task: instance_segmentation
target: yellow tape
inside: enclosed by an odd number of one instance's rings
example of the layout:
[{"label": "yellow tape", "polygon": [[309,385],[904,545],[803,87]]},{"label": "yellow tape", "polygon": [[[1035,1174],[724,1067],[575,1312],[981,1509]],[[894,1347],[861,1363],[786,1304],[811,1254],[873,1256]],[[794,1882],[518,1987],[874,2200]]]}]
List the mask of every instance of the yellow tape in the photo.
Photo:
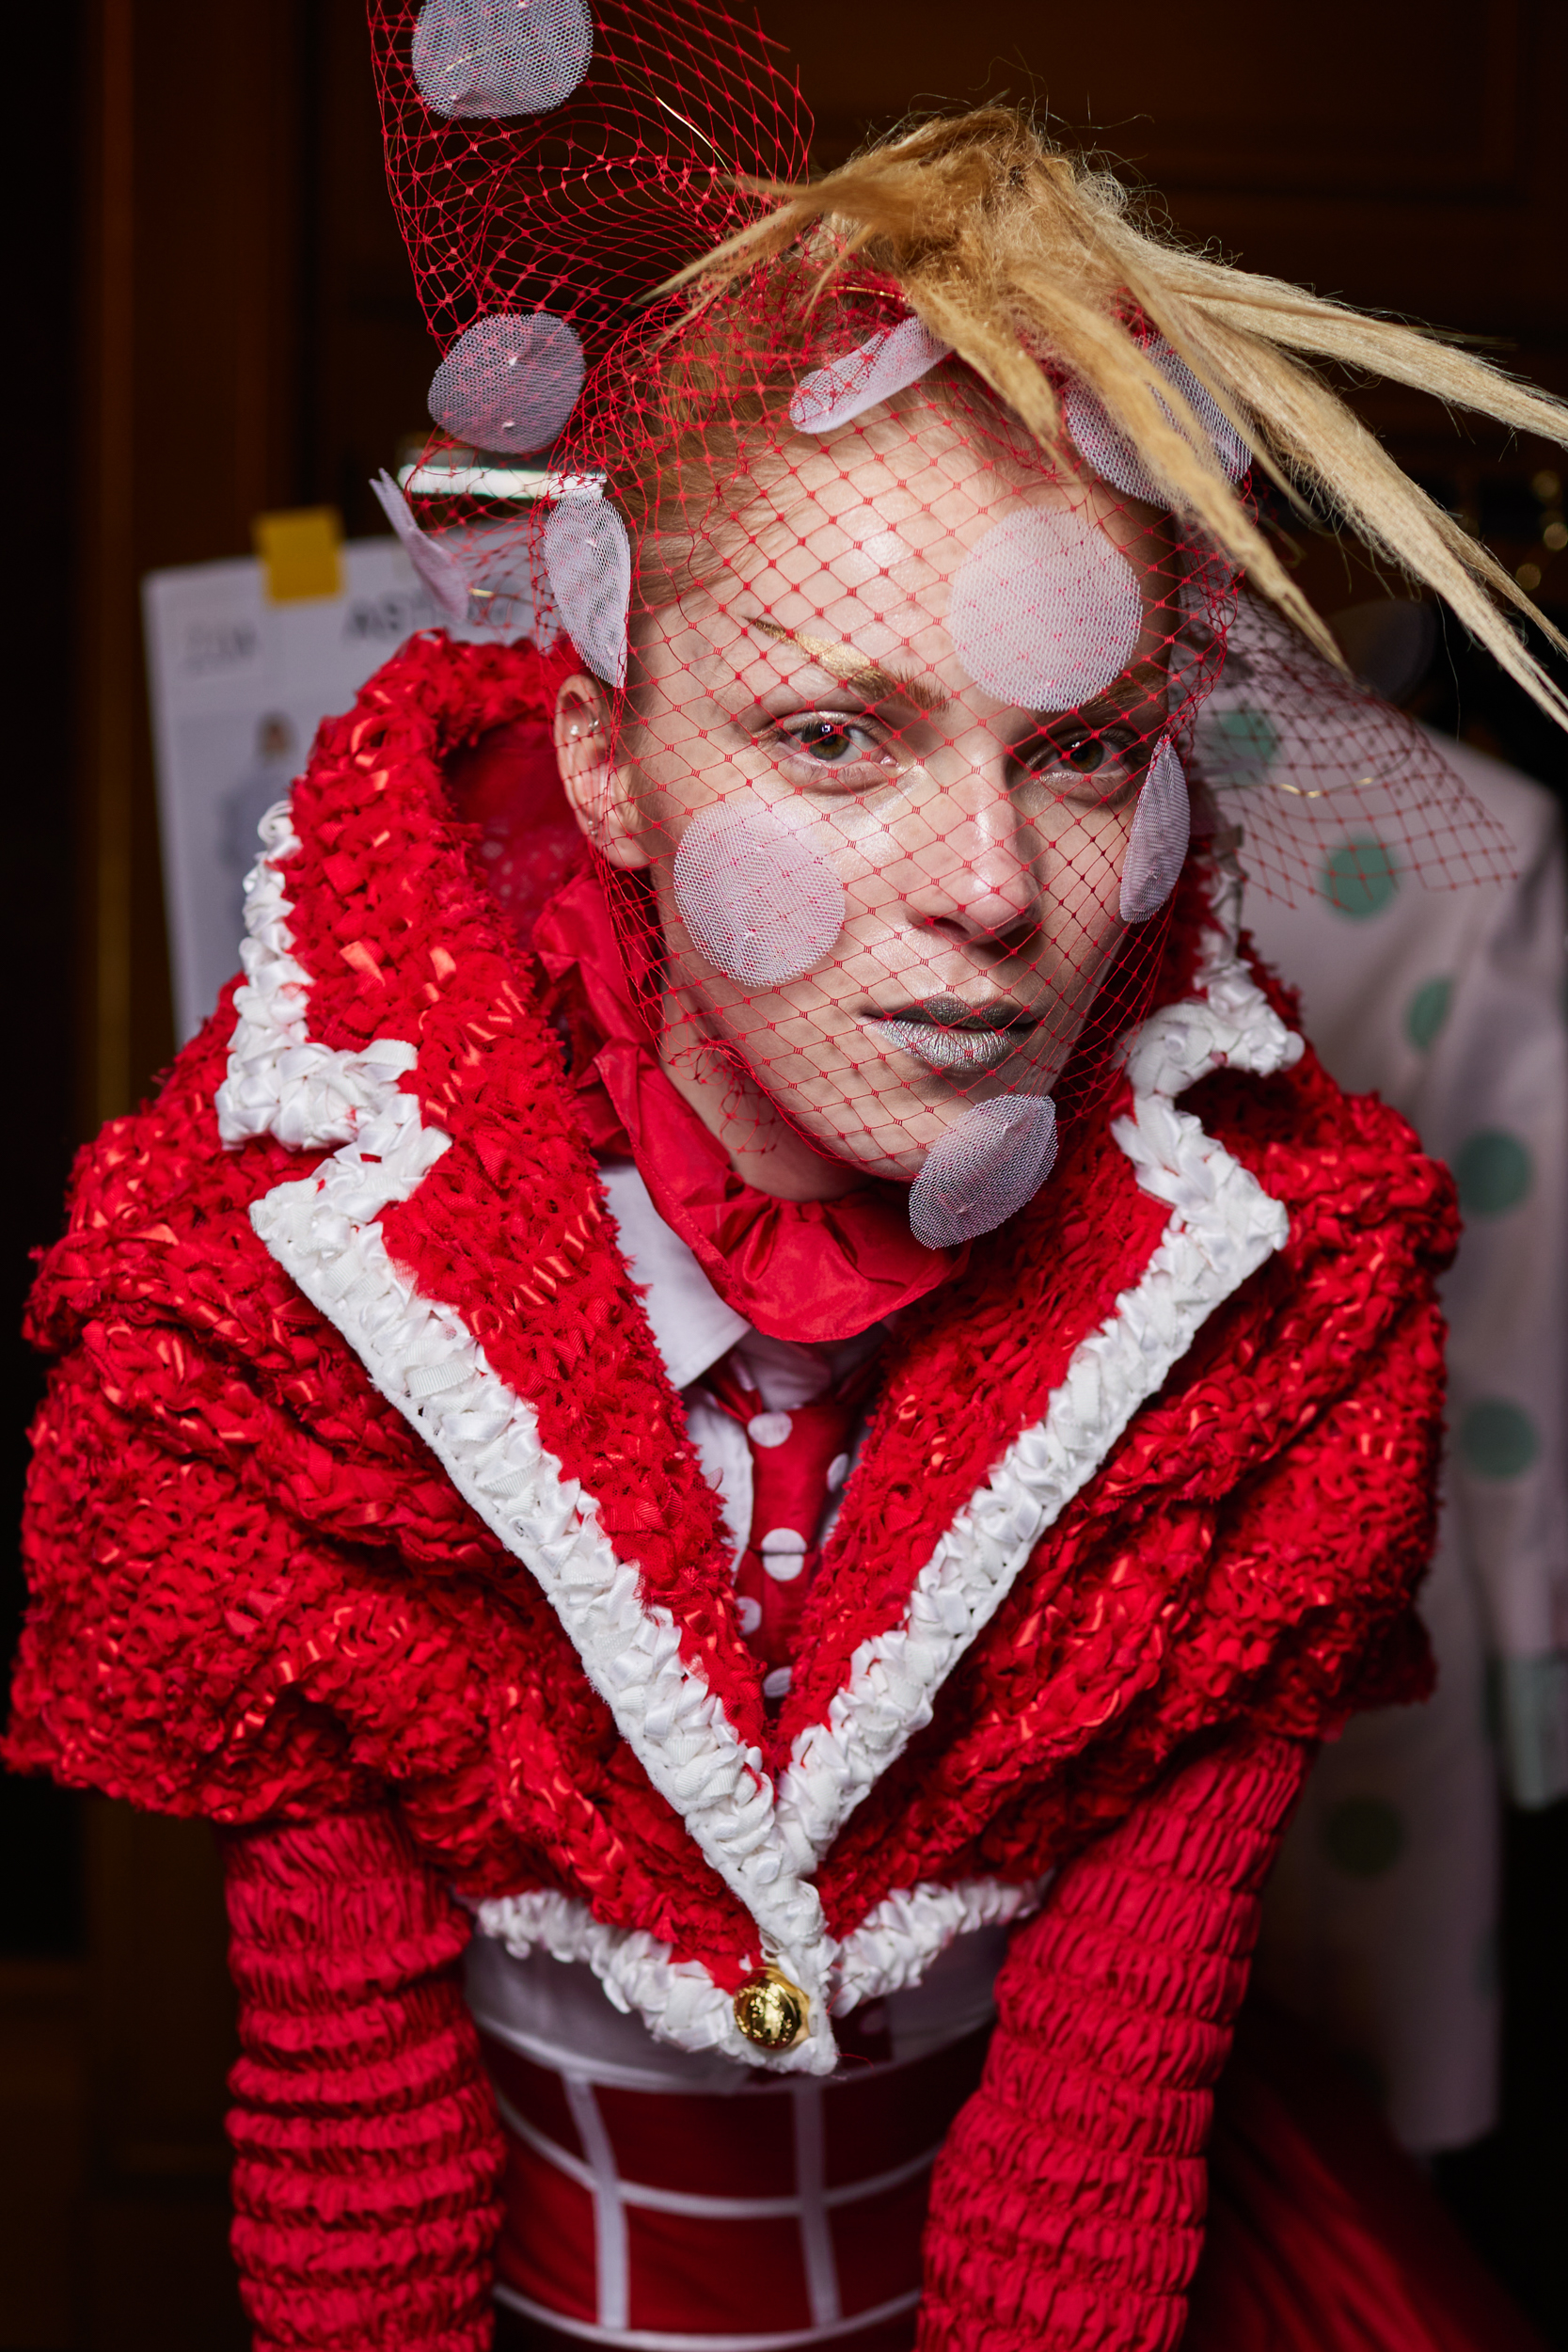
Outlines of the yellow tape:
[{"label": "yellow tape", "polygon": [[317,507],[263,514],[253,519],[253,543],[261,564],[267,597],[277,603],[341,596],[344,586],[341,557],[341,519],[336,508]]}]

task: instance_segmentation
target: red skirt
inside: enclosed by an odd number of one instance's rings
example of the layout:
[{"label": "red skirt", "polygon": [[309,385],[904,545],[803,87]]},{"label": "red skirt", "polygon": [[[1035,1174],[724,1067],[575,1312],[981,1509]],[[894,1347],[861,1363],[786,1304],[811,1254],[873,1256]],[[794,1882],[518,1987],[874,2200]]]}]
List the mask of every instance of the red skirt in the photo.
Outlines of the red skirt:
[{"label": "red skirt", "polygon": [[[932,2159],[952,2118],[979,2077],[985,2030],[929,2058],[817,2084],[761,2077],[734,2095],[659,2093],[576,2085],[486,2039],[508,2142],[507,2215],[498,2256],[498,2352],[579,2352],[591,2344],[655,2352],[906,2352],[914,2342],[920,2241]],[[1218,2094],[1210,2162],[1211,2216],[1181,2352],[1546,2352],[1544,2344],[1473,2255],[1432,2189],[1349,2077],[1293,2024],[1249,2005]]]}]

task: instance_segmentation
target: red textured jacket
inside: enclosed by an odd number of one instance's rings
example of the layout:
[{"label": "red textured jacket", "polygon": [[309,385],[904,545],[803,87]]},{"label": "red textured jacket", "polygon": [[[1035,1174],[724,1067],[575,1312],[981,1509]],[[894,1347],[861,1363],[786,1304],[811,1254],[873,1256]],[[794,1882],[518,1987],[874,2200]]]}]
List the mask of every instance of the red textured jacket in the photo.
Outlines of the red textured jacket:
[{"label": "red textured jacket", "polygon": [[[869,1437],[809,1597],[793,1690],[771,1722],[736,1615],[720,1521],[610,1225],[554,1039],[442,785],[451,753],[499,723],[543,715],[545,676],[532,654],[416,639],[323,734],[253,887],[246,979],[178,1061],[155,1104],[109,1126],[77,1170],[69,1232],[43,1264],[33,1329],[58,1360],[38,1434],[27,1539],[34,1600],[17,1678],[10,1763],[227,1826],[244,2056],[236,2076],[238,2248],[261,2343],[458,2346],[483,2342],[497,2149],[485,2086],[451,1970],[468,1926],[451,1895],[590,1963],[657,2034],[757,2065],[830,2070],[833,2014],[910,1980],[963,1927],[1040,1911],[1014,1938],[985,2086],[956,2125],[932,2196],[925,2329],[931,2344],[1171,2344],[1199,2239],[1207,2104],[1243,1983],[1257,1888],[1312,1742],[1354,1708],[1421,1688],[1425,1656],[1409,1605],[1429,1545],[1442,1364],[1432,1282],[1453,1242],[1449,1184],[1388,1110],[1338,1094],[1237,954],[1231,885],[1199,866],[1184,889],[1161,994],[1110,1101],[1073,1130],[1043,1192],[899,1326]],[[806,2037],[771,2056],[740,2036],[733,1998],[768,1960],[806,1994]]]}]

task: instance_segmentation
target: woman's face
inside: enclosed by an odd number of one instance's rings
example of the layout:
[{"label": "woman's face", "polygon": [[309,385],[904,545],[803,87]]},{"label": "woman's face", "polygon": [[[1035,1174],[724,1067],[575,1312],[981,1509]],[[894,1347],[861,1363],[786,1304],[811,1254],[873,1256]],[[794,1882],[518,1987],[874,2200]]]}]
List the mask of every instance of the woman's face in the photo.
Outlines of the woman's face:
[{"label": "woman's face", "polygon": [[1158,517],[1095,486],[1048,485],[989,463],[946,411],[926,408],[915,424],[895,414],[811,452],[785,482],[750,506],[721,576],[634,625],[631,708],[613,725],[595,681],[579,676],[563,690],[558,727],[563,777],[585,828],[612,863],[648,872],[662,926],[666,994],[664,1065],[750,1180],[785,1198],[829,1197],[870,1177],[913,1180],[932,1145],[978,1100],[1051,1091],[1121,937],[1117,890],[1138,787],[1166,720],[1166,647],[1177,610],[1175,564]]}]

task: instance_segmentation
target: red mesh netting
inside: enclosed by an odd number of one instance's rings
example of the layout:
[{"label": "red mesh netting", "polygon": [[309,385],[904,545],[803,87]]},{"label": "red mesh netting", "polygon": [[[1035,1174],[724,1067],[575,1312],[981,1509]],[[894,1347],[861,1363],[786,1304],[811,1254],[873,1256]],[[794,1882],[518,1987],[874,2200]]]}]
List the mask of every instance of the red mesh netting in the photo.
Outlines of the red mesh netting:
[{"label": "red mesh netting", "polygon": [[[1053,369],[1078,453],[1053,465],[993,394],[829,228],[709,297],[645,298],[662,280],[765,208],[743,180],[795,177],[804,162],[799,99],[763,39],[706,8],[585,8],[579,0],[430,0],[420,12],[372,8],[393,189],[442,360],[431,390],[442,447],[472,453],[444,499],[388,506],[446,610],[576,649],[557,723],[562,773],[622,947],[626,993],[668,1077],[753,1184],[801,1200],[880,1179],[909,1186],[913,1231],[933,1247],[990,1228],[1031,1195],[1054,1155],[1056,1110],[1083,1106],[1114,1066],[1109,1047],[1145,1008],[1189,835],[1189,773],[1213,784],[1262,885],[1294,894],[1376,852],[1434,881],[1506,870],[1506,843],[1416,731],[1251,608],[1222,679],[1235,586],[1227,564],[1161,504],[1152,478],[1064,370]],[[1216,408],[1192,402],[1219,468],[1238,480],[1250,455]],[[547,453],[549,472],[521,481],[515,461]]]}]

